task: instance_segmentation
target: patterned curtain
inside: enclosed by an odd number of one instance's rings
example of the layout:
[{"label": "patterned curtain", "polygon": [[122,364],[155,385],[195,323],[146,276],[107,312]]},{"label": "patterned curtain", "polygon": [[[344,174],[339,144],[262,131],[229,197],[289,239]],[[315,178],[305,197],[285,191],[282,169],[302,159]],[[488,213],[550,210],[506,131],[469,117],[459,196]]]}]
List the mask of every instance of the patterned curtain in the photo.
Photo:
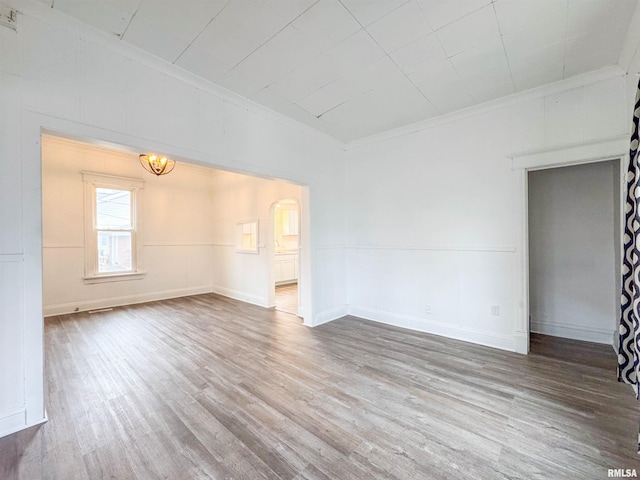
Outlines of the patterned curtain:
[{"label": "patterned curtain", "polygon": [[[640,82],[635,99],[628,171],[626,178],[627,183],[626,198],[624,240],[622,274],[621,316],[619,331],[618,364],[618,381],[633,385],[636,397],[640,400],[640,391],[638,387],[638,383],[640,376],[640,232],[640,213],[639,209],[640,199],[640,169],[638,151],[639,142],[640,104]],[[640,432],[638,442],[638,452],[640,455]]]}]

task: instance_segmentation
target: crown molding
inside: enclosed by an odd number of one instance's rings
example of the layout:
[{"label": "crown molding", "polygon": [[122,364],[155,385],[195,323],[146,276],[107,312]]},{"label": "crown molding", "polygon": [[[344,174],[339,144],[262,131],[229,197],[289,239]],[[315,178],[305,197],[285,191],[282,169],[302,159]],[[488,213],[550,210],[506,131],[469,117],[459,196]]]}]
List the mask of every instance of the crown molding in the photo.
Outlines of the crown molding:
[{"label": "crown molding", "polygon": [[340,149],[344,151],[345,143],[329,135],[303,123],[282,114],[187,71],[182,68],[123,41],[77,19],[56,10],[36,0],[2,0],[17,10],[20,14],[29,16],[47,25],[58,28],[68,33],[92,42],[105,48],[112,52],[156,70],[170,77],[177,79],[204,92],[212,94],[227,102],[275,121],[283,125]]},{"label": "crown molding", "polygon": [[[437,126],[506,107],[522,102],[535,99],[625,75],[629,68],[640,68],[640,49],[638,44],[630,54],[635,37],[631,30],[628,34],[619,64],[597,70],[500,98],[442,115],[413,123],[348,142],[344,142],[328,134],[273,110],[183,69],[166,61],[54,9],[36,0],[4,0],[21,13],[100,45],[115,53],[154,69],[239,107],[263,116],[339,149],[343,151],[363,147],[379,142],[414,133]],[[640,17],[640,8],[635,11],[633,19]]]},{"label": "crown molding", "polygon": [[624,76],[626,72],[617,64],[604,68],[524,91],[442,115],[424,120],[349,142],[346,145],[346,150],[349,150],[366,146],[379,142],[414,133],[440,125],[483,114],[519,103],[563,92],[602,81]]}]

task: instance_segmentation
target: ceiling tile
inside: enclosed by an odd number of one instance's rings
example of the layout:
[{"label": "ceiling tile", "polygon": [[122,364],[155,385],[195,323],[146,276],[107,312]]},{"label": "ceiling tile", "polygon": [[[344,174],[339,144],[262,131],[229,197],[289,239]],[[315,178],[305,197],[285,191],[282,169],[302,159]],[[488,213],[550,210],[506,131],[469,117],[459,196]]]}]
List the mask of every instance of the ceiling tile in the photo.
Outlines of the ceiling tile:
[{"label": "ceiling tile", "polygon": [[366,26],[370,24],[411,0],[341,0],[343,4],[356,18],[362,26]]},{"label": "ceiling tile", "polygon": [[431,84],[425,83],[419,86],[420,90],[434,105],[440,114],[444,114],[468,107],[472,105],[474,101],[461,80],[456,80],[450,83],[445,83]]},{"label": "ceiling tile", "polygon": [[303,34],[290,24],[279,33],[218,80],[218,83],[243,95],[248,96],[264,88],[316,56],[320,53],[320,48],[316,43],[312,42]]},{"label": "ceiling tile", "polygon": [[125,32],[126,28],[141,2],[141,0],[112,0],[107,2],[99,0],[56,0],[52,4],[55,9],[79,19],[108,33],[113,34],[119,37]]},{"label": "ceiling tile", "polygon": [[371,39],[367,33],[361,30],[333,48],[317,57],[311,62],[304,65],[274,83],[272,87],[284,97],[296,102],[307,96],[322,87],[340,78],[347,76],[352,72],[383,57],[384,53],[375,42]]},{"label": "ceiling tile", "polygon": [[325,50],[344,40],[362,28],[360,25],[338,0],[320,0],[310,8],[293,22],[292,25],[305,34]]},{"label": "ceiling tile", "polygon": [[420,85],[425,83],[430,84],[445,84],[460,80],[459,76],[455,69],[449,60],[445,59],[446,60],[441,60],[425,65],[409,76],[415,84]]},{"label": "ceiling tile", "polygon": [[436,34],[448,56],[452,56],[488,44],[494,44],[501,41],[497,22],[492,5],[488,5],[438,30]]},{"label": "ceiling tile", "polygon": [[391,52],[418,39],[432,32],[432,29],[425,17],[415,1],[410,1],[386,15],[377,21],[366,27],[367,30],[371,35],[387,53]]},{"label": "ceiling tile", "polygon": [[210,81],[215,82],[231,69],[231,65],[227,65],[191,44],[174,63],[176,65],[205,79]]},{"label": "ceiling tile", "polygon": [[232,0],[202,32],[193,44],[202,51],[208,52],[211,56],[228,65],[234,66],[276,34],[288,24],[290,20],[285,19],[281,14],[273,10],[267,3],[256,0]]},{"label": "ceiling tile", "polygon": [[490,4],[492,0],[417,0],[425,15],[434,30],[437,30],[458,20],[469,14],[478,10]]},{"label": "ceiling tile", "polygon": [[467,88],[474,100],[474,103],[480,104],[515,93],[515,89],[510,75],[506,74],[492,79],[483,79],[475,78],[471,81],[466,83]]},{"label": "ceiling tile", "polygon": [[262,2],[269,6],[272,10],[281,16],[288,23],[306,11],[319,0],[262,0]]},{"label": "ceiling tile", "polygon": [[393,128],[398,125],[411,123],[437,115],[437,111],[410,82],[406,81],[403,88],[389,95],[385,92],[374,91],[360,96],[347,102],[332,110],[322,117],[326,121],[337,125],[345,131],[349,139],[355,139]]},{"label": "ceiling tile", "polygon": [[178,39],[150,24],[136,15],[132,20],[123,37],[123,40],[137,47],[147,51],[172,63],[184,50],[188,46],[188,42]]},{"label": "ceiling tile", "polygon": [[492,78],[491,77],[508,73],[509,68],[506,56],[501,41],[495,43],[472,49],[454,56],[449,59],[456,70],[462,79],[479,76]]},{"label": "ceiling tile", "polygon": [[565,63],[565,78],[609,65],[613,65],[617,64],[618,58],[626,33],[624,29],[615,29],[607,27],[568,39],[566,44]]},{"label": "ceiling tile", "polygon": [[316,117],[288,100],[269,87],[268,87],[251,96],[253,100],[274,110],[288,117],[299,121],[342,141],[346,141],[346,137],[342,136],[345,134],[336,126]]},{"label": "ceiling tile", "polygon": [[600,29],[603,25],[610,24],[612,28],[620,29],[623,25],[625,30],[636,6],[638,4],[637,0],[568,0],[567,31],[567,37],[574,37],[592,30]]},{"label": "ceiling tile", "polygon": [[521,23],[517,29],[511,29],[507,33],[503,32],[503,40],[505,48],[510,59],[522,56],[562,42],[566,39],[566,10],[561,10],[546,16],[543,22],[535,19],[530,22]]},{"label": "ceiling tile", "polygon": [[555,45],[522,55],[517,55],[509,56],[511,74],[513,78],[517,92],[562,80],[564,76],[564,41]]},{"label": "ceiling tile", "polygon": [[392,84],[405,81],[404,77],[387,56],[374,64],[364,67],[317,90],[297,103],[315,116],[319,116],[341,104],[357,96],[376,90],[386,90],[393,89]]},{"label": "ceiling tile", "polygon": [[567,0],[539,0],[533,1],[511,0],[499,0],[494,2],[495,11],[502,34],[516,33],[522,30],[523,26],[527,32],[535,34],[536,29],[544,30],[548,30],[547,24],[550,18],[558,14],[566,21]]},{"label": "ceiling tile", "polygon": [[437,61],[446,59],[446,55],[436,35],[432,33],[417,40],[391,53],[390,56],[394,61],[406,74],[410,74],[416,71],[423,66]]},{"label": "ceiling tile", "polygon": [[220,12],[228,0],[190,0],[186,2],[182,0],[143,0],[134,17],[144,20],[147,23],[154,26],[158,31],[189,43],[191,43],[207,24]]}]

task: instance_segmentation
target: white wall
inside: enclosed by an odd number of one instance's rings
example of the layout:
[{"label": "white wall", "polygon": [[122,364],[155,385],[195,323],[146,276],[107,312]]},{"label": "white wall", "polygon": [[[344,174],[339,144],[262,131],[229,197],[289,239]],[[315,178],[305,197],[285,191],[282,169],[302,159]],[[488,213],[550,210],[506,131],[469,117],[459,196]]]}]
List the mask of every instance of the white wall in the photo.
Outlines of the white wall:
[{"label": "white wall", "polygon": [[345,258],[344,169],[342,148],[322,135],[234,96],[176,68],[51,10],[43,4],[27,0],[8,0],[21,11],[17,32],[0,27],[0,226],[0,436],[45,419],[43,369],[43,324],[40,136],[42,129],[127,146],[138,152],[154,151],[201,164],[285,179],[309,185],[308,197],[302,200],[310,210],[309,256],[303,268],[312,278],[313,302],[307,310],[309,326],[338,317],[345,311]]},{"label": "white wall", "polygon": [[[274,245],[272,206],[279,199],[294,199],[300,204],[302,200],[302,187],[283,181],[275,181],[227,172],[222,172],[214,178],[214,206],[213,217],[214,231],[213,290],[218,293],[266,307],[272,307],[269,292],[273,287],[272,269]],[[259,232],[258,241],[259,253],[243,253],[236,250],[236,224],[241,222],[258,220]]]},{"label": "white wall", "polygon": [[[349,226],[348,248],[349,312],[362,317],[511,350],[527,352],[526,291],[526,256],[525,169],[515,167],[511,158],[518,152],[548,152],[568,146],[586,144],[627,134],[628,130],[625,78],[620,70],[612,70],[508,99],[380,137],[347,151]],[[499,315],[492,315],[491,308],[499,306]]]},{"label": "white wall", "polygon": [[[213,276],[211,266],[213,262],[213,180],[216,170],[180,163],[170,175],[157,177],[146,172],[140,165],[136,154],[126,153],[44,135],[42,143],[43,199],[43,299],[45,316],[141,302],[213,291]],[[146,274],[144,279],[92,284],[85,284],[84,203],[82,171],[142,179],[144,183],[141,210],[137,213],[140,226],[139,239],[142,244],[142,265]]]},{"label": "white wall", "polygon": [[616,290],[617,278],[616,234],[619,230],[619,219],[616,215],[619,196],[615,198],[614,182],[619,183],[619,161],[608,161],[568,167],[529,172],[529,204],[530,305],[531,331],[561,337],[611,344],[616,326],[619,294]]}]

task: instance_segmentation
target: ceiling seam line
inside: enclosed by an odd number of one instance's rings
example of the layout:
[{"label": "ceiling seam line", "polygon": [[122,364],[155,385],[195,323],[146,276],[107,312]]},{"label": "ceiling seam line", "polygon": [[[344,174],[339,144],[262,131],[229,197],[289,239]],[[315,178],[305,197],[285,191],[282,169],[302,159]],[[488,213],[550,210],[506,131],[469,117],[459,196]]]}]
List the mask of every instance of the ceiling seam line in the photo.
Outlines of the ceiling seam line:
[{"label": "ceiling seam line", "polygon": [[494,14],[495,21],[500,35],[501,43],[507,64],[511,81],[515,92],[517,90],[516,85],[514,80],[509,58],[504,41],[504,37],[498,20],[497,13],[495,7],[495,1],[492,0],[492,3],[491,3]]},{"label": "ceiling seam line", "polygon": [[224,11],[231,2],[231,0],[227,0],[225,4],[214,16],[200,31],[182,51],[172,62],[174,65],[182,56],[194,43],[211,24],[211,23],[215,21],[218,16]]},{"label": "ceiling seam line", "polygon": [[137,7],[126,26],[121,35],[119,35],[119,38],[122,39],[128,30],[132,22],[139,10],[144,0],[140,0],[140,1]]},{"label": "ceiling seam line", "polygon": [[233,66],[229,71],[222,75],[221,79],[222,79],[256,52],[263,47],[283,31],[294,22],[308,11],[321,0],[316,0],[315,2],[299,14],[261,44],[253,50]]},{"label": "ceiling seam line", "polygon": [[[343,0],[338,0],[342,6],[346,9],[356,22],[358,22],[369,37],[380,49],[384,54],[393,64],[396,68],[409,82],[420,95],[434,108],[436,112],[440,113],[440,111],[435,105],[417,86],[399,66],[389,54],[360,22],[346,6],[344,5]],[[431,29],[431,26],[428,20],[425,15],[425,19]],[[404,5],[410,2],[406,2]]]},{"label": "ceiling seam line", "polygon": [[[448,26],[453,24],[458,21],[471,15],[487,7],[488,6],[493,4],[493,0],[492,0],[480,7],[471,11],[464,15],[460,17],[455,19],[448,23],[441,26],[436,29],[434,29],[434,33],[435,32],[439,31]],[[420,7],[420,5],[418,2],[418,6]]]}]

